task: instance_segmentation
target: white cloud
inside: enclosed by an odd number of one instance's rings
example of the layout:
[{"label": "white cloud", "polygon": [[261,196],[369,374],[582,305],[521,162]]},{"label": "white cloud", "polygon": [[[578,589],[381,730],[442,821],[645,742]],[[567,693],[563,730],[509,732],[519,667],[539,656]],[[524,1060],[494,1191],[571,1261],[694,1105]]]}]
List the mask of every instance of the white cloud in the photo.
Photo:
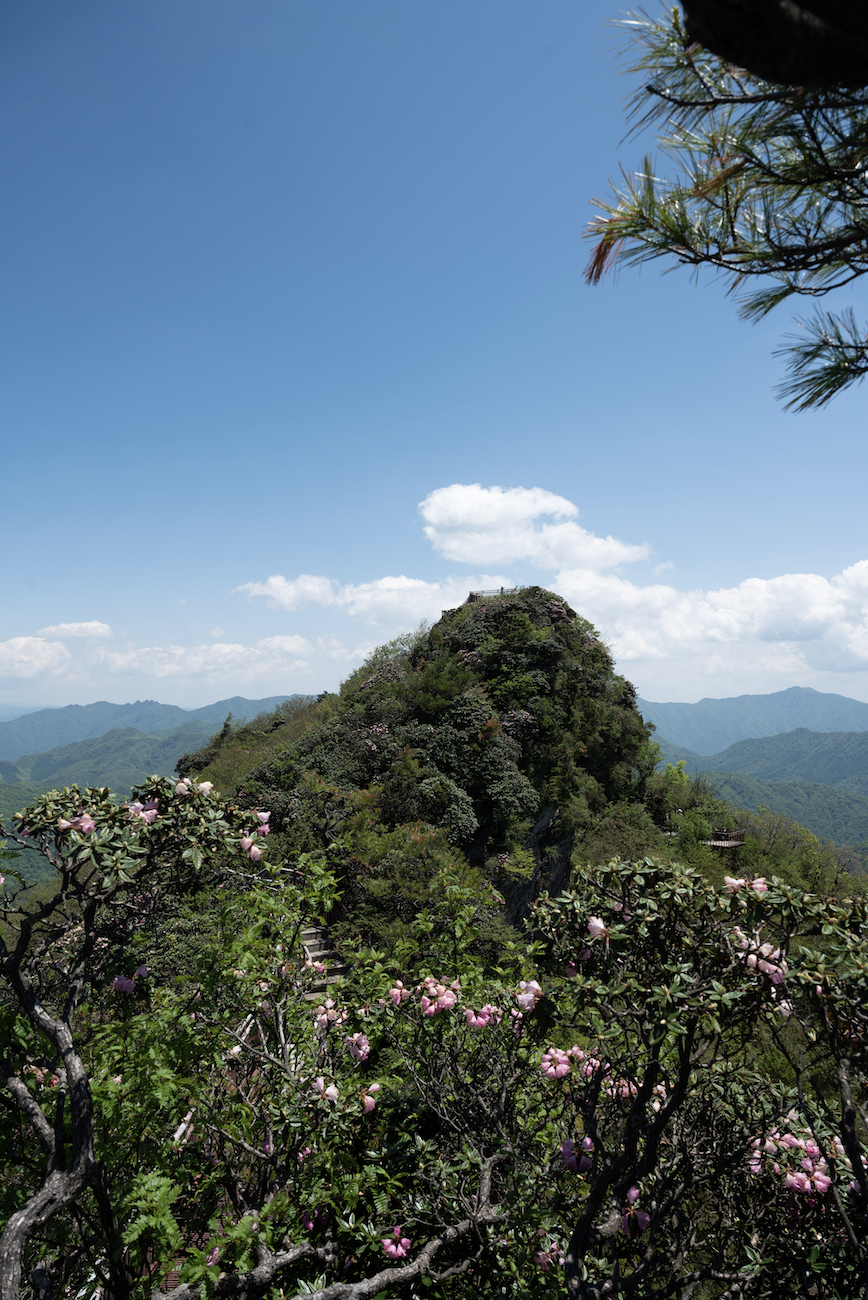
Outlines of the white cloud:
[{"label": "white cloud", "polygon": [[510,580],[498,575],[484,575],[478,578],[454,577],[438,582],[429,582],[400,575],[381,578],[370,582],[342,587],[338,594],[337,603],[353,617],[373,625],[408,630],[423,620],[434,621],[439,619],[444,609],[453,608],[464,602],[470,590],[512,586]]},{"label": "white cloud", "polygon": [[241,593],[249,597],[265,597],[270,608],[292,611],[301,606],[311,604],[327,606],[335,603],[337,584],[334,580],[321,576],[303,574],[296,578],[289,580],[281,575],[273,575],[263,582],[248,582],[233,589],[232,594]]},{"label": "white cloud", "polygon": [[511,581],[501,575],[461,576],[430,582],[404,575],[388,576],[363,583],[340,586],[334,579],[302,575],[294,580],[273,574],[265,582],[249,582],[233,590],[249,597],[264,597],[270,607],[293,611],[304,603],[335,607],[344,611],[351,617],[374,626],[401,631],[415,626],[422,620],[437,621],[445,608],[453,608],[465,600],[469,590],[512,586]]},{"label": "white cloud", "polygon": [[0,678],[30,679],[46,675],[55,677],[65,672],[71,661],[71,656],[62,643],[31,636],[20,636],[0,643]]},{"label": "white cloud", "polygon": [[436,551],[450,560],[471,564],[507,564],[523,560],[542,568],[578,568],[598,570],[648,558],[648,544],[630,545],[610,536],[602,538],[582,528],[575,520],[580,511],[571,501],[541,488],[484,488],[479,484],[455,484],[432,491],[418,507],[425,522],[424,532]]},{"label": "white cloud", "polygon": [[209,635],[213,638],[218,639],[225,636],[226,628],[216,627],[210,630]]},{"label": "white cloud", "polygon": [[111,627],[105,623],[93,620],[88,622],[63,623],[43,628],[37,631],[37,636],[42,637],[65,639],[70,638],[79,638],[98,639],[112,637]]},{"label": "white cloud", "polygon": [[573,569],[558,573],[551,584],[582,614],[598,626],[628,677],[633,665],[644,665],[652,674],[668,660],[686,678],[721,677],[746,683],[764,673],[772,679],[765,689],[778,689],[818,674],[868,671],[868,561],[861,561],[829,580],[815,574],[788,574],[768,579],[748,578],[735,587],[717,590],[684,592],[662,584],[640,586],[621,577]]},{"label": "white cloud", "polygon": [[115,649],[100,648],[98,659],[110,673],[162,678],[180,677],[212,679],[223,678],[251,680],[278,672],[305,671],[309,666],[310,644],[304,637],[290,635],[265,638],[250,646],[228,643],[187,647],[174,645],[142,647],[132,645]]}]

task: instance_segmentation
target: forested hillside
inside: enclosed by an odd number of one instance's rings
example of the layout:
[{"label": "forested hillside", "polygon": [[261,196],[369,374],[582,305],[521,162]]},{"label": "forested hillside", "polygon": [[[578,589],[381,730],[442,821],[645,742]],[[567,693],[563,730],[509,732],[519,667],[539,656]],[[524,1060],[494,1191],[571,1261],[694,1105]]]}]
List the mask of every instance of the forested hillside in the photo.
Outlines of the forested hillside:
[{"label": "forested hillside", "polygon": [[696,703],[656,703],[640,699],[636,701],[644,718],[654,724],[662,738],[702,755],[712,755],[743,739],[763,737],[803,728],[819,732],[850,731],[868,731],[868,704],[835,694],[819,692],[811,688],[791,687],[786,690],[763,695],[748,695],[719,699],[706,698]]},{"label": "forested hillside", "polygon": [[811,782],[837,787],[855,794],[868,795],[868,732],[832,732],[820,733],[802,728],[785,734],[741,741],[722,752],[710,755],[703,759],[702,766],[717,770],[734,771],[766,781]]},{"label": "forested hillside", "polygon": [[153,774],[171,775],[179,758],[189,747],[203,745],[214,731],[213,723],[194,721],[172,729],[147,735],[132,727],[111,730],[96,737],[36,754],[23,756],[14,763],[0,759],[0,780],[5,786],[18,781],[37,783],[43,790],[75,784],[97,786],[106,785],[119,794]]},{"label": "forested hillside", "polygon": [[674,763],[684,757],[688,774],[702,773],[724,799],[755,812],[760,804],[794,819],[815,833],[841,844],[857,845],[865,853],[868,836],[868,766],[868,732],[818,733],[802,729],[782,735],[740,742],[717,754],[702,756],[659,738],[662,763]]},{"label": "forested hillside", "polygon": [[[350,677],[333,703],[334,716],[242,779],[238,791],[239,800],[271,809],[272,824],[296,850],[321,848],[359,816],[361,798],[370,824],[385,838],[400,826],[422,824],[435,828],[466,856],[471,867],[498,881],[511,900],[509,915],[516,918],[543,886],[557,891],[567,879],[575,838],[588,835],[605,810],[639,802],[652,768],[646,728],[636,708],[633,688],[613,671],[611,658],[593,628],[552,593],[530,587],[516,594],[478,601],[447,613],[429,632],[386,648]],[[377,882],[366,878],[365,884],[380,890],[389,871],[381,862]]]}]

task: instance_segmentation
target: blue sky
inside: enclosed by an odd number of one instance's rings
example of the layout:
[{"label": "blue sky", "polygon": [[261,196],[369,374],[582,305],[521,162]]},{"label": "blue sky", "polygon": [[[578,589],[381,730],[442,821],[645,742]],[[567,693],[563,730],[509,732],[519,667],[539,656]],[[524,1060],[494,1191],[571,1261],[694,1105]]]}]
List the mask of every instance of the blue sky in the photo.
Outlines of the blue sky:
[{"label": "blue sky", "polygon": [[[4,178],[1,439],[6,556],[0,635],[0,703],[64,704],[149,697],[193,707],[239,692],[250,697],[333,688],[370,648],[459,601],[472,586],[536,582],[559,591],[600,628],[622,670],[649,700],[688,700],[805,685],[868,700],[868,549],[864,528],[865,390],[854,389],[822,413],[787,415],[773,397],[782,367],[771,355],[792,314],[785,308],[757,327],[742,324],[719,283],[649,268],[588,289],[580,276],[590,249],[581,234],[617,168],[637,166],[649,141],[627,138],[622,106],[633,84],[615,71],[619,6],[606,0],[436,0],[242,0],[32,1],[0,10],[0,145]],[[868,307],[857,289],[840,301]]]}]

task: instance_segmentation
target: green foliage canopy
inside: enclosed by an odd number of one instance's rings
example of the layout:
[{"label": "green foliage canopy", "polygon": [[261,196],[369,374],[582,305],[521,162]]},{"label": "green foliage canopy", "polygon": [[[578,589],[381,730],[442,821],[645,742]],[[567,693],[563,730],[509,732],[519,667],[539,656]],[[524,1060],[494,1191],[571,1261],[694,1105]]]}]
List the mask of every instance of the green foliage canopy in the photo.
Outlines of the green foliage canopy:
[{"label": "green foliage canopy", "polygon": [[[691,868],[649,860],[578,872],[570,890],[535,907],[535,944],[513,949],[499,968],[478,960],[464,946],[479,898],[447,869],[440,875],[441,911],[418,913],[389,959],[373,953],[318,1002],[309,998],[316,973],[302,945],[303,925],[331,905],[337,881],[317,855],[270,869],[238,810],[190,782],[153,782],[132,806],[113,805],[102,791],[67,791],[28,809],[10,836],[39,846],[55,866],[58,888],[30,904],[7,886],[2,907],[0,1011],[4,1045],[0,1143],[5,1179],[0,1191],[0,1298],[110,1293],[119,1300],[257,1295],[276,1300],[364,1300],[385,1293],[445,1300],[456,1295],[536,1300],[565,1291],[569,1296],[778,1300],[800,1293],[853,1298],[868,1289],[866,1137],[868,918],[864,901],[839,903],[771,882],[741,878],[717,890]],[[187,897],[200,923],[188,970],[173,977],[167,927],[127,928],[149,891],[159,912]]]}]

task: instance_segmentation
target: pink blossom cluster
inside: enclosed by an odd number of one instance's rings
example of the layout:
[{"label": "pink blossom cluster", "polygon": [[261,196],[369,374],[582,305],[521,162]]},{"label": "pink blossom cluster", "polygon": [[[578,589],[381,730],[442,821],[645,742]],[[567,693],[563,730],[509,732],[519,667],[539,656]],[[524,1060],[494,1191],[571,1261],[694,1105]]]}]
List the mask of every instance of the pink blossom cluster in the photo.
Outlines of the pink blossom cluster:
[{"label": "pink blossom cluster", "polygon": [[139,801],[133,802],[127,805],[127,809],[131,820],[137,820],[149,825],[155,821],[158,815],[158,804],[156,800],[150,799],[143,804]]},{"label": "pink blossom cluster", "polygon": [[[815,1194],[823,1195],[830,1189],[835,1175],[843,1183],[842,1170],[852,1177],[853,1169],[840,1137],[835,1135],[828,1144],[828,1155],[835,1168],[830,1171],[829,1164],[812,1135],[805,1130],[800,1134],[794,1130],[798,1117],[795,1111],[791,1111],[783,1124],[772,1129],[765,1141],[755,1138],[751,1145],[751,1155],[748,1167],[751,1173],[756,1175],[761,1174],[766,1163],[776,1175],[784,1174],[784,1186],[790,1191],[808,1195]],[[849,1189],[856,1192],[861,1190],[858,1182],[854,1177],[849,1184]]]},{"label": "pink blossom cluster", "polygon": [[460,981],[456,979],[448,986],[438,982],[429,975],[416,990],[420,995],[420,1004],[424,1015],[429,1017],[435,1015],[444,1010],[449,1010],[456,1004],[460,990]]},{"label": "pink blossom cluster", "polygon": [[113,980],[113,990],[117,993],[130,994],[134,993],[136,985],[134,981],[138,978],[143,978],[147,977],[148,971],[147,966],[143,964],[136,969],[133,977],[130,978],[120,974],[115,976]]},{"label": "pink blossom cluster", "polygon": [[57,1074],[51,1074],[34,1065],[29,1064],[23,1067],[22,1073],[31,1074],[37,1083],[53,1087],[59,1086],[59,1078]]},{"label": "pink blossom cluster", "polygon": [[733,894],[738,893],[741,889],[748,888],[754,891],[758,896],[768,891],[768,886],[764,877],[750,877],[734,878],[730,876],[724,876],[724,884],[726,892]]},{"label": "pink blossom cluster", "polygon": [[394,1006],[398,1006],[410,997],[410,990],[406,989],[401,980],[397,980],[394,985],[389,991],[389,996]]},{"label": "pink blossom cluster", "polygon": [[370,1046],[368,1038],[362,1033],[358,1032],[345,1038],[345,1044],[348,1046],[350,1053],[354,1060],[361,1062],[365,1061],[370,1054]]},{"label": "pink blossom cluster", "polygon": [[96,824],[93,818],[87,813],[81,813],[71,820],[67,820],[62,817],[58,819],[58,829],[63,830],[71,829],[83,834],[90,834],[95,830]]},{"label": "pink blossom cluster", "polygon": [[394,1226],[392,1237],[381,1239],[381,1243],[385,1252],[390,1259],[398,1259],[406,1256],[412,1242],[409,1238],[401,1236],[401,1228],[398,1226]]},{"label": "pink blossom cluster", "polygon": [[[578,1066],[580,1075],[585,1079],[589,1080],[595,1077],[600,1070],[605,1077],[611,1075],[611,1066],[574,1045],[566,1050],[554,1047],[548,1048],[542,1055],[540,1069],[544,1077],[550,1079],[561,1079],[570,1072],[573,1058]],[[635,1083],[627,1079],[611,1077],[604,1090],[606,1095],[611,1098],[628,1098],[636,1095],[638,1090]],[[659,1084],[654,1091],[665,1096],[665,1090]],[[651,1103],[654,1110],[659,1110],[660,1102],[656,1099]]]},{"label": "pink blossom cluster", "polygon": [[626,1235],[630,1235],[634,1228],[640,1232],[645,1231],[650,1225],[650,1214],[635,1209],[635,1203],[640,1195],[639,1189],[634,1186],[630,1188],[627,1194],[628,1205],[621,1212],[622,1230]]},{"label": "pink blossom cluster", "polygon": [[573,1057],[580,1066],[580,1073],[586,1078],[592,1078],[602,1066],[607,1074],[612,1067],[603,1064],[600,1060],[587,1053],[576,1044],[565,1051],[555,1047],[548,1048],[541,1059],[541,1071],[546,1078],[557,1079],[564,1077],[570,1071],[571,1065],[570,1057]]},{"label": "pink blossom cluster", "polygon": [[319,1076],[315,1078],[313,1085],[314,1091],[324,1099],[334,1103],[338,1100],[339,1090],[334,1084],[326,1086],[325,1080],[323,1076]]},{"label": "pink blossom cluster", "polygon": [[[306,959],[304,963],[303,969],[308,970],[313,970],[320,975],[325,973],[325,966],[322,962]],[[286,967],[285,969],[288,974],[290,968]]]},{"label": "pink blossom cluster", "polygon": [[190,780],[181,780],[176,784],[175,791],[179,796],[186,796],[193,790],[206,795],[210,793],[213,788],[213,783],[208,781],[200,783],[196,783]]},{"label": "pink blossom cluster", "polygon": [[265,836],[269,835],[269,828],[268,821],[270,817],[270,812],[257,812],[255,814],[260,824],[251,832],[246,830],[240,841],[240,850],[249,856],[252,861],[257,862],[261,859],[263,850],[254,842],[257,835]]},{"label": "pink blossom cluster", "polygon": [[346,1010],[338,1008],[332,999],[328,998],[315,1009],[315,1020],[319,1029],[324,1030],[334,1023],[340,1024],[346,1020],[347,1014]]},{"label": "pink blossom cluster", "polygon": [[766,975],[774,986],[783,983],[788,970],[787,963],[780,950],[769,943],[759,944],[758,937],[750,938],[737,926],[732,929],[737,945],[741,951],[741,958],[749,969],[755,969]]},{"label": "pink blossom cluster", "polygon": [[543,995],[543,990],[536,980],[521,981],[519,985],[520,992],[516,995],[516,999],[522,1012],[531,1012]]},{"label": "pink blossom cluster", "polygon": [[543,1245],[548,1235],[544,1229],[540,1229],[538,1233],[542,1247],[534,1256],[534,1261],[545,1273],[553,1263],[563,1266],[565,1259],[565,1253],[561,1245],[555,1240],[549,1240],[547,1244]]},{"label": "pink blossom cluster", "polygon": [[582,1139],[581,1150],[577,1150],[574,1140],[566,1139],[561,1145],[561,1156],[565,1168],[571,1172],[582,1173],[587,1171],[591,1166],[592,1161],[591,1154],[595,1145],[590,1137],[586,1136]]},{"label": "pink blossom cluster", "polygon": [[496,1026],[502,1021],[503,1012],[499,1007],[486,1003],[480,1009],[478,1013],[471,1007],[464,1007],[463,1014],[468,1026],[474,1028],[486,1027],[492,1020]]},{"label": "pink blossom cluster", "polygon": [[369,1113],[374,1110],[376,1104],[374,1094],[378,1093],[381,1089],[381,1084],[374,1083],[367,1086],[362,1090],[361,1095],[364,1112]]}]

